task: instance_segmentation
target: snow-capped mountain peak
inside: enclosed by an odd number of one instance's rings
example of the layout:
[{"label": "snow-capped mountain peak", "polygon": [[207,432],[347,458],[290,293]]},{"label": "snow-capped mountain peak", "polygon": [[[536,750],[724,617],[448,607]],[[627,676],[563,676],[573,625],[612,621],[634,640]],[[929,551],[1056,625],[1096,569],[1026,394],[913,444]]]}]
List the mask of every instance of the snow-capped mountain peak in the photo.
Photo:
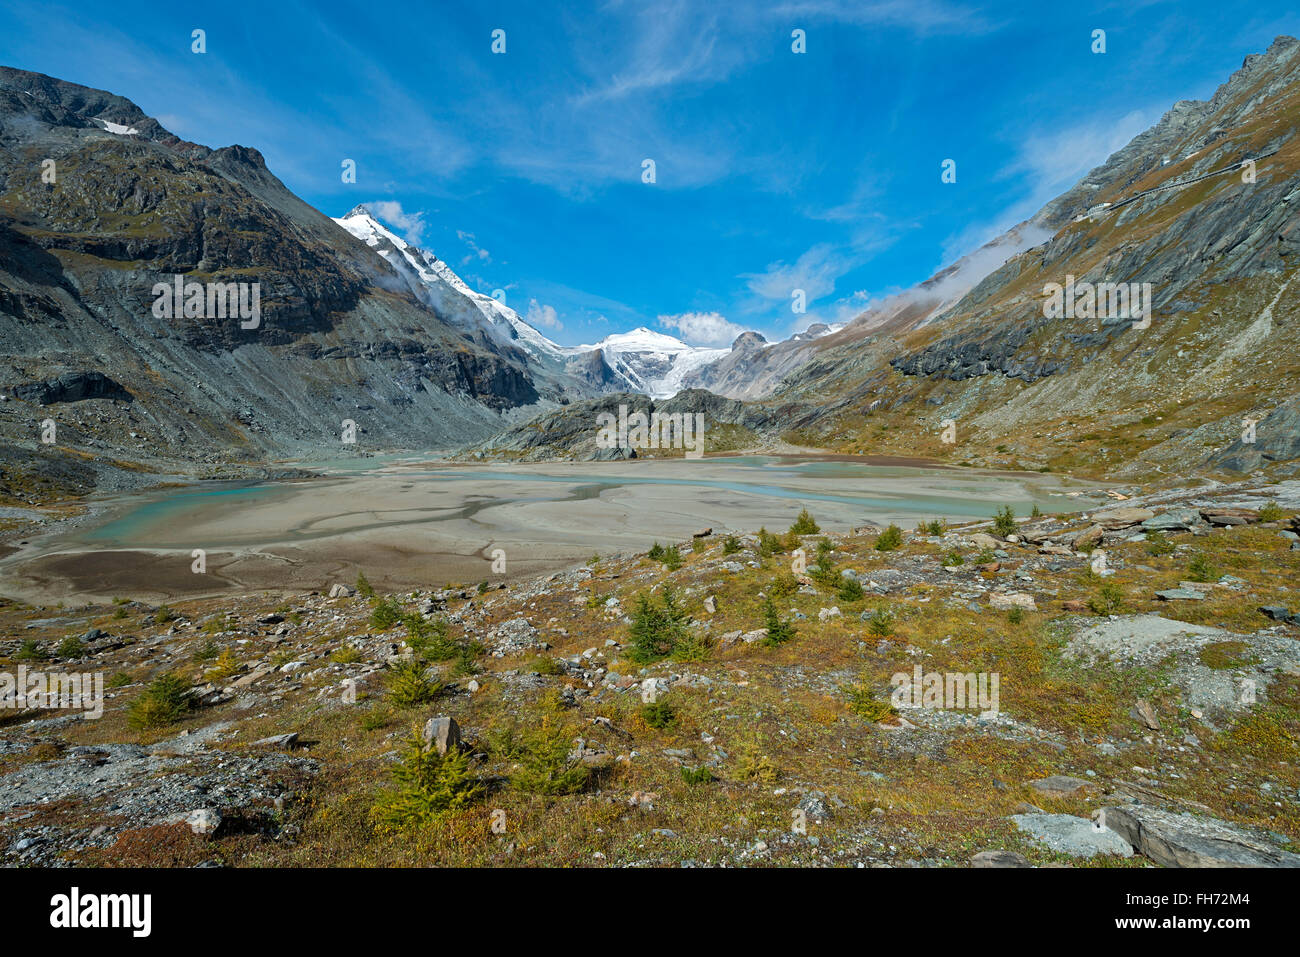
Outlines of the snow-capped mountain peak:
[{"label": "snow-capped mountain peak", "polygon": [[668,398],[681,390],[684,378],[691,372],[728,354],[729,349],[704,348],[691,345],[671,336],[642,326],[625,333],[615,333],[594,344],[581,346],[582,350],[600,350],[611,369],[629,383],[632,391],[643,392],[654,398]]},{"label": "snow-capped mountain peak", "polygon": [[[589,374],[584,377],[600,391],[614,390],[645,393],[654,398],[668,398],[680,391],[687,375],[728,354],[729,349],[704,348],[691,345],[670,335],[643,327],[608,336],[597,343],[569,348],[558,345],[497,299],[471,289],[448,265],[431,252],[409,243],[384,225],[363,203],[334,221],[375,250],[393,267],[411,291],[443,318],[465,329],[483,329],[521,348],[541,364],[571,378],[575,371]],[[601,359],[609,371],[599,368]]]},{"label": "snow-capped mountain peak", "polygon": [[472,289],[448,265],[431,252],[409,243],[383,225],[365,205],[361,204],[334,221],[375,250],[392,265],[414,294],[446,319],[464,328],[483,328],[495,335],[504,337],[539,358],[562,359],[573,351],[558,345],[525,321],[512,309],[492,297]]}]

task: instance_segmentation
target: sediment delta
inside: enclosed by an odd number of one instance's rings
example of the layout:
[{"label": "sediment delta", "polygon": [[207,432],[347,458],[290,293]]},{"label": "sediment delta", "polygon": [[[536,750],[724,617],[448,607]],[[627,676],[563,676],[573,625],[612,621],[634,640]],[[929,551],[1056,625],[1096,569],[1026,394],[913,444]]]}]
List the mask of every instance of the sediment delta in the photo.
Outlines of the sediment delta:
[{"label": "sediment delta", "polygon": [[[397,589],[530,575],[572,566],[596,554],[641,552],[656,538],[679,541],[703,526],[722,532],[786,527],[801,507],[813,504],[828,529],[844,532],[867,522],[913,524],[920,519],[984,517],[996,505],[1011,504],[1024,514],[1033,506],[1076,507],[1098,489],[1053,476],[918,467],[915,463],[866,465],[843,458],[748,456],[705,459],[528,465],[475,465],[417,462],[381,463],[371,471],[334,473],[322,479],[246,485],[215,484],[150,491],[91,502],[91,513],[71,527],[56,526],[35,536],[0,563],[0,594],[37,602],[104,600],[124,594],[150,599],[206,595],[238,590],[304,591],[366,572],[380,586]],[[505,551],[505,573],[492,570],[492,550]],[[204,552],[205,574],[192,572],[195,548]]]}]

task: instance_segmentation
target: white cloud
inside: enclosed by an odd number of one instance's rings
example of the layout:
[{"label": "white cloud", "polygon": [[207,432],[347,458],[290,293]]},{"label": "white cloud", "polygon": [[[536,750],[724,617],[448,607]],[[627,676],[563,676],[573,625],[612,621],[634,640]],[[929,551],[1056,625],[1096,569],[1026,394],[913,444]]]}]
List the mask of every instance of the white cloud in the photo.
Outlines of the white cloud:
[{"label": "white cloud", "polygon": [[792,0],[770,9],[773,15],[781,18],[802,17],[814,20],[820,19],[860,26],[893,27],[920,33],[960,32],[968,35],[988,32],[992,27],[981,13],[975,9],[937,0],[877,0],[871,3],[860,0]]},{"label": "white cloud", "polygon": [[767,300],[790,300],[795,289],[802,289],[809,302],[834,291],[836,280],[854,268],[851,259],[828,244],[823,243],[811,247],[792,265],[781,261],[769,264],[763,273],[742,275],[751,291]]},{"label": "white cloud", "polygon": [[466,265],[477,260],[481,262],[491,263],[491,256],[488,250],[480,247],[477,242],[474,234],[458,230],[456,235],[472,251],[461,260],[462,265]]},{"label": "white cloud", "polygon": [[524,320],[536,328],[545,328],[555,330],[563,328],[556,311],[552,306],[542,305],[535,299],[531,299]]},{"label": "white cloud", "polygon": [[656,318],[662,326],[679,330],[682,340],[694,345],[711,346],[719,347],[730,345],[738,335],[746,331],[744,327],[731,322],[717,312],[688,312],[675,315],[660,315]]},{"label": "white cloud", "polygon": [[1024,138],[1015,159],[997,174],[996,179],[1017,178],[1025,184],[1024,197],[990,220],[975,222],[944,240],[941,267],[974,252],[1015,225],[1028,219],[1049,202],[1076,185],[1085,175],[1154,124],[1163,110],[1153,106],[1134,110],[1118,118],[1107,115],[1097,116],[1068,127],[1044,134],[1030,135]]},{"label": "white cloud", "polygon": [[407,242],[418,245],[427,226],[423,212],[406,214],[399,201],[373,201],[365,204],[375,216],[397,230]]}]

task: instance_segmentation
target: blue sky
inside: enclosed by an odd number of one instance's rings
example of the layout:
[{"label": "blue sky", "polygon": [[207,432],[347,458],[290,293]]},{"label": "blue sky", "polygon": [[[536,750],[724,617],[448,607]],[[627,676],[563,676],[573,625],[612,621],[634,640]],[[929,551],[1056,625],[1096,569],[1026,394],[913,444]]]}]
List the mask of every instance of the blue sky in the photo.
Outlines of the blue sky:
[{"label": "blue sky", "polygon": [[[120,2],[77,6],[0,0],[0,62],[125,95],[177,134],[208,146],[254,145],[288,187],[328,215],[340,216],[358,202],[377,204],[397,231],[444,258],[476,289],[505,289],[508,303],[561,343],[578,344],[644,324],[704,344],[726,344],[742,328],[780,339],[816,321],[846,320],[870,301],[911,285],[1034,212],[1181,99],[1208,97],[1250,53],[1262,52],[1276,35],[1300,30],[1283,3],[1164,2],[973,4],[937,0],[609,3],[247,3],[231,0],[188,13],[177,4]],[[205,29],[207,53],[191,53],[191,31]],[[791,311],[794,288],[807,291],[807,313]],[[941,183],[943,160],[956,160],[957,182]],[[1106,53],[1091,52],[1093,29],[1106,30]],[[341,182],[344,159],[356,160],[357,183]],[[806,33],[806,54],[791,51],[795,28]],[[505,54],[490,50],[495,29],[505,30]],[[645,159],[655,162],[656,183],[641,182]]]}]

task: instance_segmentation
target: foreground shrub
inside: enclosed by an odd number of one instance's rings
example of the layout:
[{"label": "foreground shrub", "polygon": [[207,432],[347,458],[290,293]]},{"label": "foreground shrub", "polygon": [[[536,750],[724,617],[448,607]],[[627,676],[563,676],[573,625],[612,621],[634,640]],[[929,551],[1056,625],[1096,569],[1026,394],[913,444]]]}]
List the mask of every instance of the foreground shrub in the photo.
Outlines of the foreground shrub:
[{"label": "foreground shrub", "polygon": [[194,706],[191,683],[177,675],[169,674],[153,679],[127,709],[127,720],[130,727],[137,730],[151,729],[169,726],[181,720]]},{"label": "foreground shrub", "polygon": [[894,616],[887,608],[882,605],[875,609],[867,621],[870,632],[877,637],[884,637],[889,635],[893,632]]},{"label": "foreground shrub", "polygon": [[714,779],[714,775],[708,767],[689,768],[683,765],[680,769],[681,776],[686,785],[695,786],[711,783]]},{"label": "foreground shrub", "polygon": [[792,624],[780,618],[770,596],[765,599],[764,611],[765,625],[767,629],[767,634],[763,641],[767,646],[776,646],[784,643],[794,638],[797,632]]},{"label": "foreground shrub", "polygon": [[1188,576],[1190,580],[1197,582],[1210,582],[1218,578],[1218,571],[1211,563],[1204,553],[1198,552],[1192,558],[1188,566]]},{"label": "foreground shrub", "polygon": [[403,620],[404,614],[402,608],[395,598],[388,596],[377,602],[372,609],[369,621],[371,626],[380,630],[388,630]]},{"label": "foreground shrub", "polygon": [[371,809],[372,820],[379,829],[389,831],[430,826],[436,824],[445,816],[473,804],[483,795],[485,788],[470,767],[468,758],[459,748],[452,748],[444,756],[425,743],[419,729],[415,728],[406,743],[405,748],[392,774],[395,787],[380,796]]},{"label": "foreground shrub", "polygon": [[860,582],[855,578],[846,577],[842,576],[840,586],[837,592],[837,599],[846,603],[853,603],[863,600],[865,593]]},{"label": "foreground shrub", "polygon": [[789,530],[790,534],[803,536],[806,535],[816,534],[820,532],[820,528],[806,508],[803,508]]},{"label": "foreground shrub", "polygon": [[396,707],[407,708],[414,707],[433,700],[442,691],[442,683],[428,676],[427,669],[422,660],[401,661],[393,667],[389,680],[388,698]]},{"label": "foreground shrub", "polygon": [[205,680],[214,682],[227,680],[235,675],[240,669],[239,663],[233,652],[228,648],[219,653],[212,666],[205,675]]},{"label": "foreground shrub", "polygon": [[555,676],[565,674],[564,669],[554,657],[539,656],[529,663],[528,670],[534,673],[542,675],[550,675]]},{"label": "foreground shrub", "polygon": [[426,619],[418,613],[403,614],[401,620],[407,631],[407,643],[416,653],[417,657],[430,661],[444,661],[457,656],[458,646],[449,636],[447,624],[440,618]]},{"label": "foreground shrub", "polygon": [[57,647],[55,652],[56,656],[62,659],[79,659],[83,657],[85,653],[85,649],[84,645],[79,637],[75,635],[69,635],[63,639]]},{"label": "foreground shrub", "polygon": [[1004,538],[1017,532],[1019,526],[1016,520],[1014,511],[1010,505],[1005,505],[993,517],[994,530]]},{"label": "foreground shrub", "polygon": [[787,549],[785,541],[779,537],[767,531],[765,527],[760,527],[758,534],[759,556],[765,558],[784,553]]},{"label": "foreground shrub", "polygon": [[674,590],[666,585],[663,589],[659,603],[651,595],[639,595],[632,613],[632,622],[629,629],[632,644],[627,655],[634,661],[643,664],[664,658],[673,653],[687,638],[686,613],[678,604]]},{"label": "foreground shrub", "polygon": [[1148,531],[1145,536],[1145,550],[1151,557],[1158,557],[1170,554],[1175,551],[1175,545],[1165,534],[1159,531]]},{"label": "foreground shrub", "polygon": [[809,576],[824,587],[830,587],[836,585],[840,577],[833,561],[829,553],[823,553],[818,556],[816,563],[809,569]]},{"label": "foreground shrub", "polygon": [[736,751],[735,775],[738,780],[744,782],[772,783],[779,779],[780,771],[776,764],[764,751],[762,742],[756,735],[741,742]]},{"label": "foreground shrub", "polygon": [[1262,522],[1272,522],[1280,520],[1284,514],[1282,508],[1274,501],[1270,501],[1258,510],[1258,520]]},{"label": "foreground shrub", "polygon": [[1097,593],[1089,599],[1088,605],[1092,612],[1099,615],[1105,615],[1118,614],[1124,607],[1124,595],[1120,586],[1112,582],[1107,582],[1100,586]]},{"label": "foreground shrub", "polygon": [[896,709],[889,702],[878,699],[869,683],[864,681],[849,688],[847,707],[853,713],[873,723],[879,723],[887,720],[897,714]]},{"label": "foreground shrub", "polygon": [[642,706],[640,710],[640,717],[651,727],[662,730],[672,727],[677,721],[677,716],[675,708],[667,702],[657,701]]},{"label": "foreground shrub", "polygon": [[571,756],[572,736],[565,728],[552,725],[550,717],[546,715],[538,725],[516,731],[512,742],[514,755],[519,766],[510,778],[512,786],[520,790],[539,795],[555,795],[576,793],[585,787],[590,777],[590,769]]},{"label": "foreground shrub", "polygon": [[675,571],[682,566],[683,561],[677,545],[673,544],[668,546],[664,549],[661,561],[669,571]]},{"label": "foreground shrub", "polygon": [[902,530],[896,525],[891,523],[887,528],[878,535],[874,546],[877,551],[891,551],[896,549],[901,546],[903,539]]}]

